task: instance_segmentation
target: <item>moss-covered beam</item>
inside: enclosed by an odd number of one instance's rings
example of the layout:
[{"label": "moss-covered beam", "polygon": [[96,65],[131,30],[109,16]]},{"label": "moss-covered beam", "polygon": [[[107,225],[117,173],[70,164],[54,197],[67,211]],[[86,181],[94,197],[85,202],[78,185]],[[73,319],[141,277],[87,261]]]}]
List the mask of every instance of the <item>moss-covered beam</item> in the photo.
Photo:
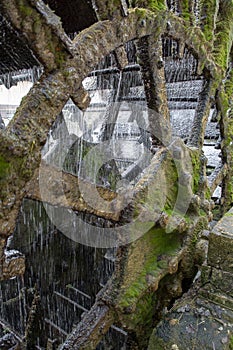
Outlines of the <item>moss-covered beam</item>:
[{"label": "moss-covered beam", "polygon": [[1,4],[4,14],[8,17],[15,28],[21,33],[22,33],[29,46],[47,71],[51,71],[61,66],[68,57],[70,45],[70,40],[63,31],[62,26],[58,17],[48,9],[46,11],[45,6],[42,1],[24,0],[19,1],[15,0],[10,1],[6,0],[2,0]]},{"label": "moss-covered beam", "polygon": [[[1,129],[0,134],[1,149],[0,154],[0,180],[1,184],[0,191],[0,237],[6,237],[6,235],[13,231],[15,224],[16,217],[18,213],[18,208],[19,204],[18,195],[20,192],[22,196],[22,190],[26,184],[27,178],[28,170],[25,166],[24,161],[24,156],[26,153],[26,148],[18,141],[14,137],[7,135],[6,130],[2,131]],[[2,251],[0,251],[0,255],[2,255]]]},{"label": "moss-covered beam", "polygon": [[98,344],[102,338],[107,332],[110,327],[113,323],[115,318],[112,310],[105,304],[100,302],[96,302],[89,312],[85,313],[82,320],[69,336],[62,346],[61,345],[60,350],[90,350],[95,349]]},{"label": "moss-covered beam", "polygon": [[[27,192],[26,197],[31,199],[48,203],[54,206],[61,206],[65,208],[72,208],[72,210],[93,214],[103,218],[118,221],[120,220],[120,211],[117,207],[117,203],[119,204],[120,200],[118,197],[114,207],[114,200],[118,195],[114,192],[91,183],[87,183],[78,177],[60,170],[52,166],[47,165],[45,162],[41,162],[39,172],[37,169],[33,177],[27,186]],[[105,201],[105,211],[99,210],[93,205],[93,208],[85,202],[85,195],[83,199],[80,187],[83,189],[85,185],[86,194],[90,199],[96,191]],[[42,186],[46,187],[46,191],[41,191]]]},{"label": "moss-covered beam", "polygon": [[228,0],[221,0],[219,4],[219,10],[216,23],[215,36],[213,53],[214,57],[214,61],[221,67],[223,72],[225,72],[229,65],[229,58],[231,50],[233,39],[233,5],[232,1]]},{"label": "moss-covered beam", "polygon": [[60,17],[59,17],[51,10],[49,6],[44,3],[44,1],[40,0],[30,0],[32,5],[34,5],[38,11],[42,16],[45,20],[47,24],[60,40],[61,42],[71,55],[72,55],[72,41],[67,35],[63,28]]},{"label": "moss-covered beam", "polygon": [[228,165],[228,170],[223,182],[223,191],[222,195],[224,200],[223,205],[223,212],[226,212],[232,206],[233,200],[233,70],[231,70],[220,90],[217,96],[217,104],[218,108],[221,112],[221,121],[220,121],[222,137],[223,137],[222,145],[223,161]]},{"label": "moss-covered beam", "polygon": [[187,20],[187,24],[188,26],[193,24],[194,20],[193,5],[193,1],[191,0],[183,0],[179,2],[182,19],[183,17],[186,22]]},{"label": "moss-covered beam", "polygon": [[33,158],[35,155],[35,151],[42,148],[46,140],[48,131],[57,116],[68,99],[70,94],[72,91],[70,87],[67,83],[63,72],[55,71],[54,73],[47,75],[42,75],[40,79],[31,89],[26,97],[24,97],[13,118],[7,127],[6,131],[9,136],[14,135],[15,139],[23,145],[30,149]]},{"label": "moss-covered beam", "polygon": [[225,162],[224,165],[220,165],[220,167],[215,168],[215,169],[211,175],[210,175],[208,179],[210,190],[210,194],[212,195],[216,189],[217,187],[217,186],[221,185],[223,180],[224,180],[227,175],[229,170],[227,165]]},{"label": "moss-covered beam", "polygon": [[166,1],[164,0],[133,0],[132,2],[132,6],[135,7],[141,8],[145,8],[151,11],[156,12],[161,10],[165,10],[167,8],[166,5]]},{"label": "moss-covered beam", "polygon": [[214,36],[214,32],[216,28],[216,23],[219,7],[219,0],[211,0],[205,1],[207,0],[201,0],[200,3],[200,10],[201,26],[206,39],[208,41],[213,44]]},{"label": "moss-covered beam", "polygon": [[120,0],[110,0],[112,1],[106,0],[93,0],[92,3],[94,9],[97,17],[99,21],[106,20],[108,19],[111,20],[115,18],[120,18],[127,15],[127,7],[126,2],[124,2]]},{"label": "moss-covered beam", "polygon": [[128,60],[126,51],[124,46],[120,46],[122,47],[116,48],[116,50],[114,52],[118,68],[121,70],[128,64]]},{"label": "moss-covered beam", "polygon": [[207,123],[211,105],[212,81],[204,81],[203,84],[202,90],[199,95],[198,107],[197,107],[195,111],[194,120],[190,136],[188,143],[191,146],[196,147],[201,150],[203,146],[205,129]]},{"label": "moss-covered beam", "polygon": [[170,117],[167,100],[167,95],[165,83],[164,64],[162,57],[162,44],[161,39],[157,33],[148,37],[145,37],[139,40],[138,45],[139,56],[143,79],[148,108],[149,128],[152,138],[152,143],[155,145],[166,145],[170,143],[171,137],[171,132]]}]

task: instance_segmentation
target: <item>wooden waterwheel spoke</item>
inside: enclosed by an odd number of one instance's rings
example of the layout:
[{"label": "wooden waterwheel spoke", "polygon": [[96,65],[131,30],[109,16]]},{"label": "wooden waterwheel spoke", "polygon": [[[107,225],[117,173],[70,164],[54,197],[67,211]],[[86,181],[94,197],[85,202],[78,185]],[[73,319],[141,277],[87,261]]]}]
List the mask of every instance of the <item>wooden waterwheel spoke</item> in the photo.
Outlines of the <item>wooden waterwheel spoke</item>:
[{"label": "wooden waterwheel spoke", "polygon": [[210,80],[204,80],[203,83],[202,89],[199,95],[198,102],[198,104],[195,111],[194,119],[188,144],[195,147],[202,149],[204,141],[204,136],[207,123],[210,112],[211,104],[212,85],[212,81]]},{"label": "wooden waterwheel spoke", "polygon": [[72,57],[72,48],[73,46],[71,41],[65,33],[63,29],[59,18],[45,5],[43,1],[31,1],[31,3],[24,1],[20,3],[14,0],[10,2],[3,0],[1,3],[1,8],[4,15],[8,17],[15,28],[17,30],[24,33],[24,40],[27,41],[30,47],[41,63],[44,67],[46,71],[51,71],[61,66],[61,65],[66,59],[68,55]]},{"label": "wooden waterwheel spoke", "polygon": [[149,128],[150,134],[151,132],[152,142],[156,145],[165,145],[169,143],[171,138],[171,132],[170,115],[168,107],[166,87],[165,84],[165,78],[164,65],[162,57],[162,43],[161,38],[154,35],[139,38],[138,47],[140,62],[142,69],[142,74],[144,82],[144,85],[148,108]]}]

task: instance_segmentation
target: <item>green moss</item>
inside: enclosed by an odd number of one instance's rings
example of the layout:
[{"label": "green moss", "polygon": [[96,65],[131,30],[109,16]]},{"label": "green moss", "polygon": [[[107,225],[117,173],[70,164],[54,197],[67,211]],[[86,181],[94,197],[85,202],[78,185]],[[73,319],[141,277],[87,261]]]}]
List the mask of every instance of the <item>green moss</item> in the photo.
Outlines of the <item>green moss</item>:
[{"label": "green moss", "polygon": [[156,330],[155,328],[150,338],[148,349],[149,350],[165,350],[169,349],[170,350],[172,347],[172,343],[171,345],[169,341],[169,343],[165,343],[162,338],[160,338],[157,334]]},{"label": "green moss", "polygon": [[63,65],[67,58],[66,54],[65,54],[59,47],[58,45],[55,49],[55,61],[59,69],[62,65]]},{"label": "green moss", "polygon": [[184,1],[180,2],[182,16],[186,21],[190,22],[191,18],[192,20],[193,14],[191,10],[190,1],[191,0],[182,0]]},{"label": "green moss", "polygon": [[185,214],[184,217],[185,220],[188,225],[189,225],[193,222],[192,221],[191,217],[187,214]]},{"label": "green moss", "polygon": [[211,194],[210,189],[208,186],[205,193],[205,198],[208,200],[212,199],[211,198]]},{"label": "green moss", "polygon": [[226,197],[227,196],[230,203],[228,204],[233,203],[233,180],[231,176],[231,181],[228,182],[226,187],[227,191]]},{"label": "green moss", "polygon": [[158,304],[157,295],[156,290],[159,282],[165,275],[169,273],[169,260],[176,255],[181,246],[181,241],[180,236],[176,231],[171,234],[167,234],[163,229],[154,227],[138,240],[138,241],[131,245],[125,272],[124,279],[122,282],[122,288],[118,294],[118,304],[120,312],[119,315],[121,323],[126,325],[127,329],[131,330],[137,334],[137,340],[140,349],[147,348],[148,340],[153,328],[154,315],[154,311]]},{"label": "green moss", "polygon": [[[129,257],[130,265],[127,266],[127,272],[131,276],[123,283],[124,287],[121,293],[119,303],[122,308],[126,308],[131,306],[139,300],[141,295],[148,289],[148,279],[152,278],[153,280],[159,277],[166,266],[165,272],[168,268],[168,264],[166,260],[166,255],[175,255],[180,246],[180,237],[178,233],[167,234],[163,229],[153,227],[142,238],[132,245],[132,250]],[[164,257],[161,259],[156,258],[160,256]],[[164,263],[161,264],[162,259]]]},{"label": "green moss", "polygon": [[[25,26],[31,26],[33,33],[37,39],[35,40],[44,40],[43,38],[45,35],[48,49],[54,56],[54,60],[59,69],[65,61],[67,57],[67,55],[58,39],[52,33],[51,29],[47,26],[44,27],[44,23],[42,19],[40,14],[28,4],[26,0],[19,0],[18,4],[18,8],[22,18],[21,26],[23,31]],[[28,19],[25,21],[25,17]],[[46,33],[43,32],[46,30]]]},{"label": "green moss", "polygon": [[200,6],[201,10],[202,23],[202,27],[205,37],[208,42],[212,42],[214,37],[214,32],[216,16],[217,4],[216,0],[201,0]]},{"label": "green moss", "polygon": [[233,333],[230,337],[229,348],[229,350],[233,350]]},{"label": "green moss", "polygon": [[219,66],[223,68],[224,72],[227,68],[228,64],[228,59],[231,47],[233,36],[233,1],[225,1],[220,3],[220,7],[219,14],[217,20],[216,31],[214,45],[214,55],[215,61]]},{"label": "green moss", "polygon": [[124,324],[127,324],[127,327],[137,334],[138,338],[138,342],[141,349],[147,349],[148,340],[150,336],[153,329],[153,324],[154,310],[156,306],[157,299],[154,293],[149,293],[151,294],[144,295],[143,299],[139,300],[133,313],[128,315],[124,315],[123,320]]},{"label": "green moss", "polygon": [[232,217],[233,215],[233,213],[231,212],[229,212],[225,214],[224,217]]},{"label": "green moss", "polygon": [[26,17],[27,16],[31,16],[33,12],[34,11],[30,8],[25,6],[20,6],[20,10],[22,14]]},{"label": "green moss", "polygon": [[213,219],[217,221],[221,219],[222,215],[222,210],[221,210],[222,208],[218,205],[212,210],[213,218]]},{"label": "green moss", "polygon": [[193,171],[193,181],[192,188],[194,193],[197,193],[199,189],[200,174],[201,170],[200,153],[198,149],[190,148],[190,155],[192,163]]},{"label": "green moss", "polygon": [[47,31],[47,35],[48,41],[47,39],[48,44],[48,48],[50,52],[51,51],[54,57],[55,62],[59,69],[62,65],[63,65],[67,58],[67,57],[64,51],[63,52],[57,40],[54,40],[50,31]]},{"label": "green moss", "polygon": [[41,33],[41,23],[38,17],[39,16],[36,16],[33,22],[33,27],[34,33],[39,34]]},{"label": "green moss", "polygon": [[166,8],[166,4],[164,0],[136,0],[131,2],[133,7],[145,8],[150,10],[154,12],[157,12],[159,10],[165,10]]},{"label": "green moss", "polygon": [[221,114],[222,118],[221,122],[223,126],[224,130],[224,135],[222,151],[225,159],[224,160],[228,166],[228,171],[226,176],[224,179],[224,187],[225,191],[224,196],[225,197],[224,204],[224,211],[227,211],[231,206],[233,202],[233,108],[232,110],[233,104],[233,71],[232,69],[229,75],[221,89],[219,93],[219,105],[221,109]]},{"label": "green moss", "polygon": [[199,210],[199,215],[202,216],[206,216],[206,212],[202,209]]},{"label": "green moss", "polygon": [[120,13],[119,8],[120,10],[121,4],[120,0],[113,0],[107,1],[109,2],[99,0],[98,3],[98,17],[100,20],[111,19],[119,15]]},{"label": "green moss", "polygon": [[200,236],[200,232],[201,232],[206,229],[207,229],[208,225],[208,218],[207,220],[206,216],[200,216],[198,219],[198,220],[195,225],[194,229],[192,229],[190,238],[192,243],[196,243]]},{"label": "green moss", "polygon": [[162,10],[166,9],[166,2],[163,0],[148,0],[148,8],[153,11]]},{"label": "green moss", "polygon": [[169,216],[171,216],[173,212],[173,210],[169,207],[166,206],[164,209],[164,212]]},{"label": "green moss", "polygon": [[231,70],[229,77],[226,81],[225,84],[225,90],[227,94],[230,97],[228,98],[233,98],[233,70]]},{"label": "green moss", "polygon": [[20,12],[24,17],[31,16],[33,14],[33,10],[25,1],[21,0],[19,0],[18,4]]},{"label": "green moss", "polygon": [[2,180],[7,176],[10,166],[9,162],[7,162],[1,155],[0,157],[0,180]]},{"label": "green moss", "polygon": [[167,160],[163,167],[165,175],[166,181],[166,202],[164,208],[165,211],[173,210],[175,204],[177,199],[178,189],[178,170],[173,159],[172,159],[172,155],[168,156]]}]

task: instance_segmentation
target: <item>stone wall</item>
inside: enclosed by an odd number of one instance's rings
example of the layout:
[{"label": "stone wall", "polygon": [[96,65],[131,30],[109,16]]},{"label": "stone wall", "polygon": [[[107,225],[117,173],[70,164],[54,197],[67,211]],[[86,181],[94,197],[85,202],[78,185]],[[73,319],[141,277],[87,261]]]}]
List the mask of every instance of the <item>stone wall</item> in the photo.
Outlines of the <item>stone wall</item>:
[{"label": "stone wall", "polygon": [[[181,350],[190,349],[194,350],[203,349],[229,350],[233,348],[233,295],[232,291],[233,275],[233,208],[225,214],[225,215],[213,228],[209,234],[208,238],[209,244],[207,259],[205,263],[201,268],[201,275],[188,293],[181,298],[174,306],[171,311],[166,314],[151,335],[148,350],[172,349],[177,350]],[[205,235],[209,232],[205,231]]]}]

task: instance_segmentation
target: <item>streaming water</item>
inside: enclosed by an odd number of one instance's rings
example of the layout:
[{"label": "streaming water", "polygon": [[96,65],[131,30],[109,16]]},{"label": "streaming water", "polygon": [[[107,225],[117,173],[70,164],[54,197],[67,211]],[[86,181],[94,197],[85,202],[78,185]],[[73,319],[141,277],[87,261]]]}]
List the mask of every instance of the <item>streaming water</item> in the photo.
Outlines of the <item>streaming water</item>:
[{"label": "streaming water", "polygon": [[[114,269],[114,250],[92,248],[78,244],[65,236],[55,228],[46,215],[43,204],[34,201],[24,200],[15,233],[8,248],[13,249],[17,247],[26,257],[26,271],[24,276],[1,282],[0,287],[1,299],[0,303],[1,317],[15,331],[23,337],[25,333],[27,320],[32,308],[32,303],[38,292],[40,297],[37,307],[38,312],[36,321],[39,326],[37,338],[33,340],[34,344],[45,348],[49,338],[53,340],[57,339],[56,345],[65,339],[66,335],[70,333],[74,324],[81,320],[81,315],[84,311],[89,310],[95,299],[96,294],[108,280]],[[30,327],[36,327],[35,323]]]},{"label": "streaming water", "polygon": [[[92,101],[84,113],[69,100],[65,106],[54,127],[50,133],[46,144],[42,152],[43,156],[47,163],[53,164],[66,171],[95,183],[115,190],[118,180],[125,177],[129,180],[135,182],[139,172],[133,173],[134,163],[149,151],[150,143],[149,134],[147,134],[148,124],[145,97],[140,70],[140,67],[134,64],[128,65],[122,72],[117,69],[113,55],[98,65],[94,71],[83,81],[83,85],[90,95]],[[148,165],[146,161],[144,165],[140,167],[140,173]],[[130,175],[125,171],[130,167]],[[127,46],[132,49],[132,45]]]},{"label": "streaming water", "polygon": [[11,72],[0,75],[0,114],[6,127],[12,118],[23,97],[26,95],[32,86],[39,78],[42,73],[42,68],[38,67],[34,67],[34,68],[15,72]]}]

